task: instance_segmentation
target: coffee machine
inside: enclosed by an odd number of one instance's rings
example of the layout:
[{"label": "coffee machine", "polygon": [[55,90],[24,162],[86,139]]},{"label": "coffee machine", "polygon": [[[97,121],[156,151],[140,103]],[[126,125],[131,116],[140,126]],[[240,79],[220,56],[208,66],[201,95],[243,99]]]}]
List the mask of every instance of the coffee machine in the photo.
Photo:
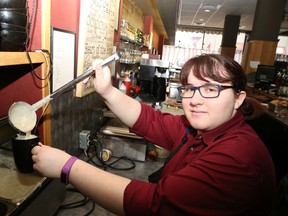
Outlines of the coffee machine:
[{"label": "coffee machine", "polygon": [[157,101],[155,102],[160,102],[165,101],[166,95],[166,87],[167,79],[169,76],[169,61],[156,59],[141,59],[140,66],[139,81],[142,93],[146,96],[150,96],[150,99]]}]

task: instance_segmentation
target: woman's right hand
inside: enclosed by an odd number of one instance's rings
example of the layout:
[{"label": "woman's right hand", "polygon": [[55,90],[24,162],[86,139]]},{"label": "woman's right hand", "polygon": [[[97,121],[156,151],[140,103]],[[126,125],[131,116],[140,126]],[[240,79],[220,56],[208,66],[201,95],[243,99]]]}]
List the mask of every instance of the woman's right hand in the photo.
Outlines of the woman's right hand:
[{"label": "woman's right hand", "polygon": [[110,69],[107,67],[102,68],[98,59],[93,62],[92,68],[95,69],[94,87],[97,93],[99,93],[104,100],[109,109],[127,126],[130,127],[135,123],[139,116],[141,111],[141,106],[139,102],[125,94],[118,89],[112,85]]},{"label": "woman's right hand", "polygon": [[94,71],[95,69],[95,77],[93,81],[96,92],[100,94],[101,96],[105,98],[106,95],[110,93],[113,88],[111,80],[111,73],[109,67],[105,66],[103,69],[102,66],[100,64],[102,60],[97,59],[92,63],[92,67]]}]

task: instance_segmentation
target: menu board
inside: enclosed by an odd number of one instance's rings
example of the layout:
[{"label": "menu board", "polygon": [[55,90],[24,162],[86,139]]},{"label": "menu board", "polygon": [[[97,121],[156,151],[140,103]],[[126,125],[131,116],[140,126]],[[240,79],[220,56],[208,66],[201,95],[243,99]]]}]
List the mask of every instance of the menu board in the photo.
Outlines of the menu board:
[{"label": "menu board", "polygon": [[[78,51],[78,55],[77,76],[78,76],[85,72],[92,66],[92,62],[97,59],[104,59],[112,55],[113,48],[114,32],[115,25],[116,19],[119,9],[119,0],[111,0],[107,1],[99,0],[87,0],[81,1],[80,10],[79,33]],[[81,83],[77,84],[76,89],[76,97],[81,97],[86,95],[94,91],[92,79],[85,85]]]}]

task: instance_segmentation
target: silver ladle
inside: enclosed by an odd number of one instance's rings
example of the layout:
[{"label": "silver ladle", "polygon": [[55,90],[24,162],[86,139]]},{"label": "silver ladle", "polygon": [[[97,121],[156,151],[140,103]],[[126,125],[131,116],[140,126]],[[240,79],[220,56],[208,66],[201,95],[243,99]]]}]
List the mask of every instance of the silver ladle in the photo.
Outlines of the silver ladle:
[{"label": "silver ladle", "polygon": [[[94,72],[91,66],[84,73],[55,91],[32,105],[25,102],[20,101],[13,103],[9,109],[8,114],[9,122],[12,126],[18,130],[27,134],[30,134],[36,124],[37,119],[36,112],[38,109],[56,97],[60,95],[78,83],[93,75]],[[104,67],[111,63],[120,59],[120,54],[117,52],[112,55],[100,63],[101,66]]]}]

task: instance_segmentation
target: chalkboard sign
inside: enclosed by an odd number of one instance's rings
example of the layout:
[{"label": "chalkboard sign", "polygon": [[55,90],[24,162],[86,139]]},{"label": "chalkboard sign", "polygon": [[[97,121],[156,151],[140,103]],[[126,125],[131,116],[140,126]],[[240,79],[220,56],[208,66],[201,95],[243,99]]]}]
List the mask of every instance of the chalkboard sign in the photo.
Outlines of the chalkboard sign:
[{"label": "chalkboard sign", "polygon": [[[79,34],[78,51],[78,56],[77,77],[88,70],[87,69],[91,66],[93,61],[97,59],[104,59],[111,55],[113,50],[113,46],[115,23],[119,8],[119,4],[118,0],[111,0],[107,1],[99,0],[86,0],[81,2],[80,9]],[[81,83],[76,86],[76,97],[81,97],[86,95],[94,91],[93,83],[91,81],[84,85]]]}]

